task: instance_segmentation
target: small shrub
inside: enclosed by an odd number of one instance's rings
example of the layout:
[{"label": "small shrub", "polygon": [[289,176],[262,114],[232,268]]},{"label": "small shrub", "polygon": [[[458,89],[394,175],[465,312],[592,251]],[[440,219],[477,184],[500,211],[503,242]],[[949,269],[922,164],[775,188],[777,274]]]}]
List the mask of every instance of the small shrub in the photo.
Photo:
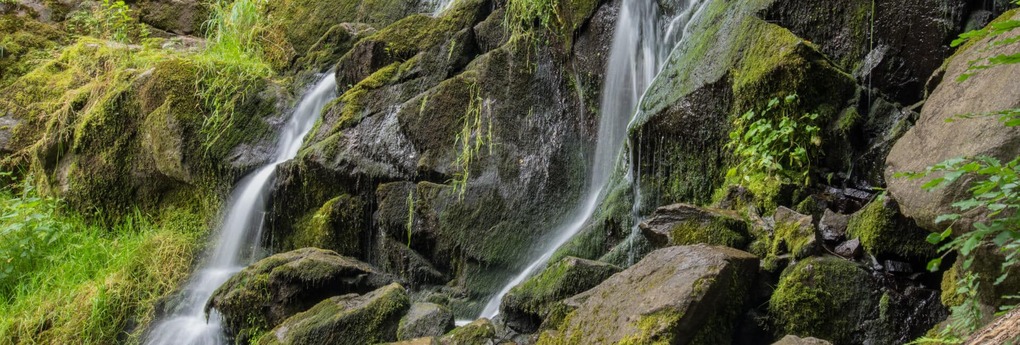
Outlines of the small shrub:
[{"label": "small shrub", "polygon": [[787,183],[795,183],[808,184],[812,162],[820,153],[821,139],[819,135],[820,128],[817,124],[820,115],[811,113],[802,115],[793,115],[789,109],[795,109],[799,101],[798,96],[794,94],[786,97],[782,100],[776,99],[770,100],[766,108],[760,112],[750,111],[734,120],[729,142],[726,147],[732,150],[739,161],[736,166],[730,169],[727,175],[728,179],[739,179],[741,183],[750,182],[754,179],[765,178]]}]

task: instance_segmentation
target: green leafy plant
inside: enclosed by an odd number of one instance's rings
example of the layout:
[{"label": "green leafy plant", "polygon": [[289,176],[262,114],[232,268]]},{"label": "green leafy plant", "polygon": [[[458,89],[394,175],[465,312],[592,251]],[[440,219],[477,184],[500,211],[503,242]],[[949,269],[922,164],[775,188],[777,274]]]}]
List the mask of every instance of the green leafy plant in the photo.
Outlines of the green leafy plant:
[{"label": "green leafy plant", "polygon": [[54,220],[60,200],[42,197],[38,194],[30,180],[25,180],[21,187],[20,196],[4,198],[7,202],[0,206],[0,244],[0,280],[0,297],[5,297],[9,295],[8,289],[16,285],[16,282],[22,279],[36,268],[40,261],[45,259],[46,247],[58,240],[62,229],[62,225]]},{"label": "green leafy plant", "polygon": [[65,25],[68,31],[80,35],[87,35],[112,40],[123,43],[135,42],[148,37],[149,33],[147,26],[141,23],[133,16],[133,12],[127,4],[122,0],[113,1],[109,0],[104,0],[89,10],[82,10],[74,12],[70,17]]},{"label": "green leafy plant", "polygon": [[[1001,46],[1020,42],[1020,36],[1005,38],[998,38],[1002,35],[1020,27],[1020,20],[1014,20],[1012,19],[993,22],[983,29],[973,30],[962,34],[950,44],[954,47],[959,47],[970,42],[973,42],[987,38],[993,39],[990,43],[991,46]],[[990,68],[999,65],[1020,63],[1020,53],[1015,53],[1011,54],[1001,54],[982,59],[971,61],[968,70],[972,73],[965,73],[958,78],[958,81],[964,81],[970,78],[974,72]],[[1020,5],[1020,0],[1013,0],[1013,4]]]},{"label": "green leafy plant", "polygon": [[811,113],[800,115],[793,114],[789,109],[795,109],[799,101],[798,96],[793,94],[781,100],[777,98],[770,100],[764,110],[757,112],[751,110],[734,120],[733,129],[729,134],[730,140],[726,147],[732,150],[739,160],[738,164],[729,170],[727,177],[749,182],[754,178],[769,178],[784,182],[805,183],[809,181],[812,160],[820,154],[820,128],[817,124],[820,115]]}]

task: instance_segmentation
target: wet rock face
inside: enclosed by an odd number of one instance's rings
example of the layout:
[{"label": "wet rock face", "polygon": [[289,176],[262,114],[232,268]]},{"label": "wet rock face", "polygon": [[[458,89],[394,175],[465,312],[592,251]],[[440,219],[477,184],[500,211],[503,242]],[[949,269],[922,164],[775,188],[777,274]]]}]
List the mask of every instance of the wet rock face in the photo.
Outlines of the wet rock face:
[{"label": "wet rock face", "polygon": [[291,317],[262,337],[259,343],[263,345],[278,344],[309,345],[316,344],[339,344],[350,345],[371,344],[396,341],[398,322],[411,305],[404,288],[397,284],[390,284],[364,295],[351,294],[329,298],[317,304],[307,311],[299,313]]},{"label": "wet rock face", "polygon": [[[307,309],[328,297],[353,293],[364,293],[374,290],[392,282],[393,277],[379,272],[368,264],[324,250],[313,248],[307,248],[272,256],[253,264],[234,276],[220,287],[212,297],[208,307],[217,309],[223,316],[228,334],[232,336],[251,336],[250,330],[269,329],[294,314]],[[243,342],[250,339],[237,339]]]},{"label": "wet rock face", "polygon": [[567,257],[551,265],[538,275],[527,280],[509,291],[503,298],[500,307],[500,314],[507,325],[518,332],[526,334],[536,332],[542,321],[547,319],[553,311],[554,304],[559,301],[585,291],[596,286],[615,273],[622,271],[619,267],[604,263],[572,257]]},{"label": "wet rock face", "polygon": [[[924,171],[928,167],[952,158],[962,157],[989,156],[1005,161],[1013,160],[1020,149],[1020,127],[1005,127],[997,117],[982,117],[950,122],[945,121],[961,114],[976,114],[1020,107],[1020,81],[1013,76],[1020,74],[1020,65],[1012,64],[974,72],[965,82],[956,80],[966,72],[970,62],[1001,54],[1014,54],[1020,51],[1020,44],[989,46],[986,39],[974,43],[958,53],[948,62],[944,80],[934,91],[925,103],[918,121],[893,147],[886,161],[887,167],[885,174],[889,191],[899,202],[903,214],[917,221],[918,225],[930,231],[941,231],[946,224],[935,224],[934,220],[938,215],[958,212],[951,205],[956,201],[966,199],[970,194],[967,190],[967,179],[963,179],[945,188],[930,192],[924,191],[921,186],[935,177],[915,180],[896,177],[895,173]],[[967,231],[971,222],[982,219],[982,214],[968,214],[953,227],[959,231]],[[1010,32],[1005,37],[1016,37],[1020,32]],[[1020,14],[1014,14],[1013,19],[1020,18]]]},{"label": "wet rock face", "polygon": [[776,342],[771,345],[832,345],[830,342],[823,340],[811,337],[807,337],[803,338],[797,336],[791,335],[787,335],[782,338]]},{"label": "wet rock face", "polygon": [[779,0],[771,4],[762,14],[765,19],[787,28],[799,36],[814,42],[846,71],[855,71],[859,81],[877,89],[892,99],[905,105],[915,103],[922,99],[925,84],[933,73],[952,52],[948,44],[963,29],[967,0],[957,0],[942,2],[934,2],[922,0],[883,0],[879,1],[861,0],[843,0],[832,2],[812,2]]},{"label": "wet rock face", "polygon": [[703,343],[708,344],[729,343],[737,317],[742,313],[744,301],[757,270],[758,260],[750,254],[730,248],[699,245],[666,248],[654,251],[632,267],[610,278],[593,289],[571,298],[568,304],[577,305],[557,330],[543,334],[539,344],[647,343],[656,342],[675,344]]}]

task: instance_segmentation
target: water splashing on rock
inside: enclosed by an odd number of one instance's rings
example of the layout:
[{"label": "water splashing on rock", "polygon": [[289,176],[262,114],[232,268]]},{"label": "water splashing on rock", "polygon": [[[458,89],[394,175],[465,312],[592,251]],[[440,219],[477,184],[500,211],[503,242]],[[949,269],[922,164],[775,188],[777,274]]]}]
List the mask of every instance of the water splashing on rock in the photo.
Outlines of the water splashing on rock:
[{"label": "water splashing on rock", "polygon": [[220,315],[214,310],[206,313],[206,305],[213,292],[233,275],[258,258],[266,204],[277,166],[296,157],[305,137],[312,128],[326,104],[334,98],[336,93],[336,81],[333,73],[327,73],[316,85],[306,92],[290,119],[282,129],[273,161],[243,178],[235,188],[213,249],[204,265],[196,271],[181,293],[181,299],[172,313],[156,324],[149,333],[145,343],[150,345],[211,344],[226,344],[228,340],[223,332]]},{"label": "water splashing on rock", "polygon": [[640,0],[624,0],[621,7],[613,38],[601,100],[599,132],[588,188],[579,205],[565,223],[553,232],[553,236],[539,256],[488,301],[480,317],[491,318],[498,315],[502,297],[545,265],[559,247],[566,243],[583,228],[597,207],[626,141],[628,126],[644,93],[658,73],[672,50],[682,41],[688,25],[705,6],[706,0],[685,0],[681,11],[674,16],[665,16],[655,2]]}]

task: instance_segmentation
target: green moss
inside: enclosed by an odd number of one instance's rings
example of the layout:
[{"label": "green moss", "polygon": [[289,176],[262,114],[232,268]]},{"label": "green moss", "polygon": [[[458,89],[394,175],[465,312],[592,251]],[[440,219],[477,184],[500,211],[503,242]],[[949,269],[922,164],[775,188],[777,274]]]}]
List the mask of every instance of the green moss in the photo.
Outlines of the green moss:
[{"label": "green moss", "polygon": [[665,333],[661,330],[676,324],[682,319],[683,315],[675,312],[667,310],[641,316],[637,324],[638,333],[627,337],[620,340],[619,345],[638,345],[645,344],[664,345],[673,344],[673,335],[670,331]]},{"label": "green moss", "polygon": [[268,335],[259,339],[260,344],[369,344],[396,341],[396,328],[400,319],[410,306],[410,301],[404,289],[395,283],[362,296],[348,295],[336,297],[323,301],[306,311],[293,316]]},{"label": "green moss", "polygon": [[717,217],[707,222],[693,221],[677,223],[671,230],[671,240],[670,245],[690,245],[703,243],[705,244],[725,246],[736,248],[743,248],[747,245],[746,228],[746,224],[741,220],[722,217]]},{"label": "green moss", "polygon": [[898,213],[895,203],[885,197],[880,197],[850,217],[847,232],[849,238],[859,238],[864,248],[873,255],[880,257],[894,257],[924,261],[936,255],[936,247],[926,241],[927,233],[912,224]]},{"label": "green moss", "polygon": [[294,226],[293,233],[283,238],[282,250],[290,250],[307,247],[316,247],[333,250],[342,255],[356,257],[360,257],[361,253],[360,242],[361,234],[364,224],[364,205],[360,199],[347,195],[342,195],[326,202],[318,210],[299,219]]},{"label": "green moss", "polygon": [[495,327],[488,319],[479,319],[467,325],[456,328],[444,336],[440,339],[441,343],[449,345],[461,345],[482,344],[491,339],[496,338],[496,332]]},{"label": "green moss", "polygon": [[333,25],[344,23],[365,23],[377,27],[381,27],[400,19],[410,12],[411,8],[404,2],[396,0],[376,0],[370,1],[348,0],[283,0],[269,2],[269,12],[277,28],[284,33],[286,44],[290,44],[292,51],[300,55],[310,50],[312,46],[326,34]]},{"label": "green moss", "polygon": [[852,262],[834,257],[824,257],[805,260],[786,270],[769,302],[769,310],[779,334],[793,334],[816,337],[829,340],[835,343],[854,343],[856,334],[863,331],[861,322],[873,319],[878,311],[879,296],[873,293],[876,288],[867,272],[859,268]]},{"label": "green moss", "polygon": [[610,265],[594,262],[582,262],[581,259],[568,257],[551,265],[540,273],[510,290],[503,300],[503,308],[515,312],[522,312],[538,316],[544,319],[549,315],[555,302],[570,297],[594,287],[612,275],[620,271],[620,268]]},{"label": "green moss", "polygon": [[60,44],[60,32],[49,25],[31,19],[27,16],[21,16],[4,14],[0,16],[0,57],[0,88],[5,87],[19,77],[29,72],[39,60],[48,57],[48,51]]}]

